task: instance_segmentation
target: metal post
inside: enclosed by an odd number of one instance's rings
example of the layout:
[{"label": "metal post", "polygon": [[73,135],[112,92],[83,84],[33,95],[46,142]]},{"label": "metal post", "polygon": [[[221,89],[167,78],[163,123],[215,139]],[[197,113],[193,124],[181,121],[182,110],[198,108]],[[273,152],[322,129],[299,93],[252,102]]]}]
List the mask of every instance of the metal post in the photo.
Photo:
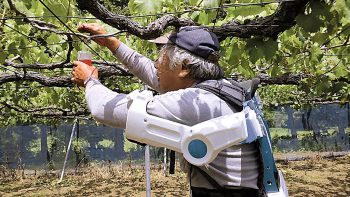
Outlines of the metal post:
[{"label": "metal post", "polygon": [[151,185],[150,170],[151,172],[150,167],[150,150],[149,145],[146,145],[145,148],[145,163],[146,179],[146,197],[151,197]]},{"label": "metal post", "polygon": [[[151,173],[150,164],[150,149],[149,145],[146,145],[145,148],[145,165],[146,181],[146,197],[151,197],[151,178],[150,171]],[[144,85],[144,90],[147,90],[148,89],[147,85]]]},{"label": "metal post", "polygon": [[164,176],[167,176],[167,150],[168,149],[164,148]]},{"label": "metal post", "polygon": [[57,182],[59,183],[61,182],[63,178],[66,165],[69,154],[69,152],[71,144],[74,134],[75,128],[77,124],[77,119],[76,119],[73,126],[71,133],[70,139],[66,150],[66,154],[64,162],[63,168],[61,172],[60,180]]},{"label": "metal post", "polygon": [[175,172],[175,151],[171,150],[170,152],[169,159],[169,164],[170,162],[169,169],[169,174],[174,174]]},{"label": "metal post", "polygon": [[[76,142],[79,143],[80,129],[79,124],[79,120],[77,120],[76,133]],[[76,152],[76,167],[77,169],[80,162],[80,153],[82,152]]]}]

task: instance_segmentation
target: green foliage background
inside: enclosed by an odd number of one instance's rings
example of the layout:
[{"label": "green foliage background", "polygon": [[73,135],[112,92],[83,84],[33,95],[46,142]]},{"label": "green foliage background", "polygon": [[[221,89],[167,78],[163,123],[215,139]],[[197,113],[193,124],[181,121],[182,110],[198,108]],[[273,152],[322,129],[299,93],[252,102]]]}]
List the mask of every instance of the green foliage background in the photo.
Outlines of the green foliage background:
[{"label": "green foliage background", "polygon": [[[238,75],[248,79],[263,73],[267,74],[271,77],[277,77],[287,73],[304,74],[308,76],[302,79],[300,85],[271,85],[260,88],[260,94],[265,106],[275,106],[287,103],[299,108],[319,100],[349,102],[349,62],[350,50],[349,46],[350,28],[350,2],[342,0],[338,1],[324,0],[326,1],[311,1],[307,6],[304,12],[299,14],[296,20],[296,25],[279,35],[276,39],[260,37],[242,38],[228,38],[221,42],[221,52],[222,58],[220,62],[225,71],[227,77]],[[274,3],[262,6],[235,6],[224,8],[218,12],[217,9],[204,9],[220,6],[220,0],[191,0],[185,1],[153,0],[107,1],[100,1],[116,13],[128,16],[141,16],[130,18],[143,25],[147,25],[166,12],[177,12],[177,17],[190,18],[201,25],[218,26],[234,19],[242,23],[248,20],[273,14],[277,8],[278,4]],[[66,56],[68,45],[66,36],[40,30],[20,19],[5,19],[16,17],[15,12],[11,11],[7,0],[2,0],[0,7],[0,63],[19,55],[24,63],[31,64],[38,62],[46,64],[63,61]],[[23,81],[14,83],[5,83],[0,86],[0,102],[5,102],[28,109],[34,109],[42,107],[51,107],[75,111],[86,108],[83,91],[73,88],[43,87],[36,82]],[[102,23],[96,19],[76,18],[70,18],[65,16],[93,17],[77,9],[75,0],[44,0],[45,4],[49,6],[74,31],[79,24],[87,22]],[[17,9],[29,16],[43,16],[36,19],[55,24],[60,30],[70,32],[45,8],[39,1],[25,0],[14,0],[13,2]],[[31,117],[30,113],[22,113],[4,106],[0,106],[1,110],[5,115],[0,117],[0,122],[3,126],[32,123],[40,123],[57,124],[59,120],[52,118],[37,118]],[[129,34],[122,34],[117,37],[136,50],[152,59],[156,59],[157,55],[156,46]],[[103,82],[114,90],[118,85],[122,91],[129,91],[141,87],[137,79],[114,76]],[[89,43],[106,61],[117,61],[107,49],[99,47],[94,43]],[[48,76],[62,76],[71,74],[70,68],[51,70],[38,71]],[[74,36],[74,49],[72,53],[72,60],[76,59],[78,50],[89,50],[85,45]],[[257,3],[262,2],[257,0],[241,0],[239,1],[222,1],[226,4],[241,3]],[[0,74],[23,70],[1,66]],[[110,33],[118,30],[103,24]]]}]

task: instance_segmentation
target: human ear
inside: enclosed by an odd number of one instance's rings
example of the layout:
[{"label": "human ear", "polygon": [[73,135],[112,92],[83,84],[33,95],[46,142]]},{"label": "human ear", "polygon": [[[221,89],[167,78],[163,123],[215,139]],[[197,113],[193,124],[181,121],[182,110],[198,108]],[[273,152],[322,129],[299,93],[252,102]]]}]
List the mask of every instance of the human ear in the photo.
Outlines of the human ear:
[{"label": "human ear", "polygon": [[189,60],[185,59],[187,60],[184,60],[181,66],[181,70],[179,72],[179,77],[182,77],[183,78],[187,76],[190,72],[189,67],[188,69]]},{"label": "human ear", "polygon": [[179,77],[183,78],[187,77],[190,72],[191,71],[187,68],[182,68],[178,75]]}]

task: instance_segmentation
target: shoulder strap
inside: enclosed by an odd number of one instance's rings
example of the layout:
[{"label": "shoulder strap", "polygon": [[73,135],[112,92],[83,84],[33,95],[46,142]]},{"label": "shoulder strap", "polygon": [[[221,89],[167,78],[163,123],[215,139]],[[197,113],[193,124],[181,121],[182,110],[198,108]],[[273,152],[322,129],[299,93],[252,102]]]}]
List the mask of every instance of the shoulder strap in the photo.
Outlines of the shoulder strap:
[{"label": "shoulder strap", "polygon": [[[239,83],[244,89],[246,91],[245,98],[246,102],[248,100],[251,100],[255,95],[255,93],[257,89],[260,82],[260,79],[258,78],[253,78],[253,79],[245,81],[243,81]],[[231,83],[235,82],[236,83],[238,82],[232,81],[234,80],[230,80]]]},{"label": "shoulder strap", "polygon": [[196,85],[195,86],[196,88],[200,88],[210,92],[214,94],[235,108],[239,111],[243,110],[244,95],[244,91],[242,87],[237,83],[224,83],[223,81],[217,80],[209,80],[203,82]]}]

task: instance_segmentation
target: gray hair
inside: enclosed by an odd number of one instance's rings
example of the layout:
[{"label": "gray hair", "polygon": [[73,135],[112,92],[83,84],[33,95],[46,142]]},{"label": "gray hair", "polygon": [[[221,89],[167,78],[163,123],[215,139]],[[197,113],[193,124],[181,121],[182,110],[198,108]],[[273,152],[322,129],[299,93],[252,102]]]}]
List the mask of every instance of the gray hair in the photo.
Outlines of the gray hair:
[{"label": "gray hair", "polygon": [[224,78],[224,73],[222,69],[218,63],[214,63],[198,56],[194,55],[183,49],[173,44],[168,43],[162,48],[161,52],[168,56],[169,60],[169,67],[170,69],[174,69],[177,65],[181,65],[185,67],[190,70],[189,75],[192,79],[200,81],[208,80],[213,79],[220,79]]}]

